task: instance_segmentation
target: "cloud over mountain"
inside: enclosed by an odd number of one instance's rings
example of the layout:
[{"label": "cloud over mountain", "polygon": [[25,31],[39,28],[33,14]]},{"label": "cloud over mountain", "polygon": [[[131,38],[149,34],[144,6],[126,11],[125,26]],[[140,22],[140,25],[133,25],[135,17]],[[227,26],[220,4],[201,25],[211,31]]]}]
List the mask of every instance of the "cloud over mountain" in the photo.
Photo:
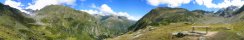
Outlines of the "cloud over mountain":
[{"label": "cloud over mountain", "polygon": [[20,3],[22,2],[18,2],[10,0],[6,0],[4,4],[6,5],[10,5],[8,6],[18,9],[22,12],[26,12],[28,11],[24,11],[23,8],[20,7],[24,6]]},{"label": "cloud over mountain", "polygon": [[[59,5],[63,4],[70,5],[75,5],[76,0],[47,0],[49,1],[45,0],[33,0],[33,2],[29,3],[27,4],[29,5],[24,5],[20,2],[19,2],[12,0],[5,0],[4,4],[6,5],[10,5],[9,6],[17,9],[21,11],[22,12],[24,12],[28,14],[30,13],[24,10],[25,9],[30,9],[35,10],[39,10],[48,5]],[[27,6],[28,7],[23,7],[23,6]]]},{"label": "cloud over mountain", "polygon": [[[244,0],[222,0],[224,1],[216,0],[146,0],[148,4],[152,5],[153,6],[166,5],[169,7],[178,7],[182,5],[183,4],[188,4],[192,2],[197,4],[198,5],[204,6],[208,8],[225,8],[229,6],[236,6],[240,7],[244,4]],[[219,3],[215,3],[212,1],[219,1]]]},{"label": "cloud over mountain", "polygon": [[186,4],[190,3],[191,0],[147,0],[147,2],[151,5],[155,6],[159,6],[161,4],[166,4],[170,7],[178,7],[182,5],[182,4]]},{"label": "cloud over mountain", "polygon": [[73,5],[75,4],[76,0],[47,0],[49,1],[45,0],[36,0],[32,3],[29,3],[27,8],[26,6],[26,9],[39,10],[48,5],[58,5],[62,4]]},{"label": "cloud over mountain", "polygon": [[202,5],[207,7],[208,8],[225,8],[229,6],[236,6],[240,7],[244,4],[244,0],[222,0],[224,1],[216,4],[212,2],[214,1],[212,0],[195,0],[195,1],[198,5]]},{"label": "cloud over mountain", "polygon": [[138,20],[140,18],[136,18],[132,16],[131,16],[126,12],[116,12],[110,7],[106,4],[103,4],[99,7],[95,6],[94,5],[96,4],[92,4],[93,9],[95,7],[97,9],[95,10],[80,10],[82,11],[89,12],[87,13],[93,14],[106,15],[110,15],[123,16],[127,17],[129,19],[134,20]]}]

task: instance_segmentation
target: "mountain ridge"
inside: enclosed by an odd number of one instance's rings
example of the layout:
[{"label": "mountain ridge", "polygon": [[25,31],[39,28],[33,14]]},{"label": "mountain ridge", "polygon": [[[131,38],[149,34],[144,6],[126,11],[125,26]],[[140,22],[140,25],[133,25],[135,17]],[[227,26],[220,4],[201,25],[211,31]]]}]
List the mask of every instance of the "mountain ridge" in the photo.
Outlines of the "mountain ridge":
[{"label": "mountain ridge", "polygon": [[[166,23],[162,22],[163,24],[164,25],[165,25],[171,22],[177,22],[175,21],[169,21],[170,20],[174,20],[176,19],[171,19],[168,17],[172,17],[177,18],[179,17],[174,16],[175,15],[186,17],[194,16],[198,17],[196,16],[200,17],[200,14],[195,13],[191,13],[191,12],[185,9],[181,8],[175,8],[161,7],[157,7],[159,8],[152,9],[149,13],[144,16],[139,20],[138,21],[135,25],[131,26],[129,29],[135,31],[139,29],[145,28],[145,26],[152,25],[158,25],[158,22],[160,22],[160,20],[168,21],[168,22],[164,22]],[[181,19],[179,18],[179,20],[176,21],[189,21],[191,20],[189,19],[183,19],[185,18]],[[165,11],[160,11],[163,10]],[[132,27],[134,26],[135,28]],[[147,19],[148,18],[150,19]]]}]

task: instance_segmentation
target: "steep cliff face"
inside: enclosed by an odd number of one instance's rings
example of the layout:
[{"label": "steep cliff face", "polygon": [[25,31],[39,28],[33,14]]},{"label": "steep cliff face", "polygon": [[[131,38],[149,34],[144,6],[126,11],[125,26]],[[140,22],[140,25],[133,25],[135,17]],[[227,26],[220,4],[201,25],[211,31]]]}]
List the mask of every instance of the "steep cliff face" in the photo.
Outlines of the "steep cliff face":
[{"label": "steep cliff face", "polygon": [[229,6],[229,7],[218,10],[215,14],[217,14],[219,16],[227,17],[231,17],[235,15],[236,14],[232,14],[237,10],[238,10],[238,7],[236,6]]}]

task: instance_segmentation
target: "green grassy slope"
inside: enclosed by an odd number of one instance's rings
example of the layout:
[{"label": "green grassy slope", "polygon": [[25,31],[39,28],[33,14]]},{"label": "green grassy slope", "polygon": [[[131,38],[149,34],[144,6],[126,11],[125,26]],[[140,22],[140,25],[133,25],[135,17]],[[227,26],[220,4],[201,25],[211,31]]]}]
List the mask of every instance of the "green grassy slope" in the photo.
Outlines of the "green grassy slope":
[{"label": "green grassy slope", "polygon": [[21,40],[33,39],[33,37],[38,37],[42,38],[42,36],[37,36],[40,34],[36,33],[32,33],[35,32],[31,30],[33,29],[29,29],[29,27],[34,26],[36,25],[32,25],[32,23],[36,22],[32,19],[22,15],[25,13],[23,13],[18,10],[14,8],[9,7],[11,6],[3,5],[4,4],[0,3],[0,20],[1,18],[0,23],[0,39],[6,40],[10,40],[23,39]]},{"label": "green grassy slope", "polygon": [[[122,18],[118,16],[111,17],[105,18],[97,18],[96,16],[88,14],[88,13],[76,10],[73,9],[68,7],[57,5],[52,5],[45,7],[39,11],[36,12],[38,13],[35,18],[37,18],[36,20],[39,22],[43,23],[42,27],[43,28],[37,31],[43,31],[48,33],[49,35],[45,36],[53,39],[67,39],[65,38],[70,37],[74,39],[84,39],[88,40],[95,39],[101,39],[114,36],[120,35],[122,33],[126,32],[128,26],[132,25],[131,21],[125,18],[125,19]],[[55,34],[63,35],[61,36],[59,36]],[[39,29],[38,26],[37,29]],[[36,28],[35,26],[34,28]],[[53,36],[50,36],[51,35]]]},{"label": "green grassy slope", "polygon": [[166,25],[170,23],[183,22],[193,22],[197,20],[196,18],[198,18],[202,17],[203,12],[202,14],[201,11],[197,11],[191,12],[185,9],[179,8],[171,8],[163,7],[159,7],[157,8],[156,8],[152,10],[138,21],[135,23],[136,24],[132,26],[128,29],[134,31],[135,31],[139,29],[145,28],[146,26],[153,25]]},{"label": "green grassy slope", "polygon": [[82,40],[80,39],[86,40],[90,40],[95,39],[98,37],[96,36],[102,35],[102,31],[104,31],[106,30],[102,27],[98,25],[97,21],[94,17],[89,14],[88,13],[76,10],[73,9],[68,7],[57,5],[50,5],[45,7],[39,11],[37,11],[38,14],[36,15],[37,21],[38,19],[41,23],[45,24],[39,27],[32,27],[39,30],[36,31],[40,31],[45,33],[46,34],[45,37],[48,37],[50,39],[73,39]]}]

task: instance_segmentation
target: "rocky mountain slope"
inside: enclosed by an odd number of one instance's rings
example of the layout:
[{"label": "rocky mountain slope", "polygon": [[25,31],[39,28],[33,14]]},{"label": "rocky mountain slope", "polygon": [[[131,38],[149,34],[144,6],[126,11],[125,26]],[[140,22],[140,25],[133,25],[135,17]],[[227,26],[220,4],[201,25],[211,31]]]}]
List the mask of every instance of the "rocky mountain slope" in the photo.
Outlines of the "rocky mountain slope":
[{"label": "rocky mountain slope", "polygon": [[234,16],[234,14],[231,14],[239,8],[236,6],[229,6],[229,7],[218,10],[216,13],[218,16],[229,17]]},{"label": "rocky mountain slope", "polygon": [[108,15],[103,16],[101,15],[94,15],[99,21],[100,23],[99,24],[107,29],[108,29],[109,32],[106,33],[113,34],[115,34],[110,36],[113,36],[120,35],[128,31],[128,29],[127,28],[135,23],[135,21],[131,20],[130,20],[126,17],[122,16]]}]

